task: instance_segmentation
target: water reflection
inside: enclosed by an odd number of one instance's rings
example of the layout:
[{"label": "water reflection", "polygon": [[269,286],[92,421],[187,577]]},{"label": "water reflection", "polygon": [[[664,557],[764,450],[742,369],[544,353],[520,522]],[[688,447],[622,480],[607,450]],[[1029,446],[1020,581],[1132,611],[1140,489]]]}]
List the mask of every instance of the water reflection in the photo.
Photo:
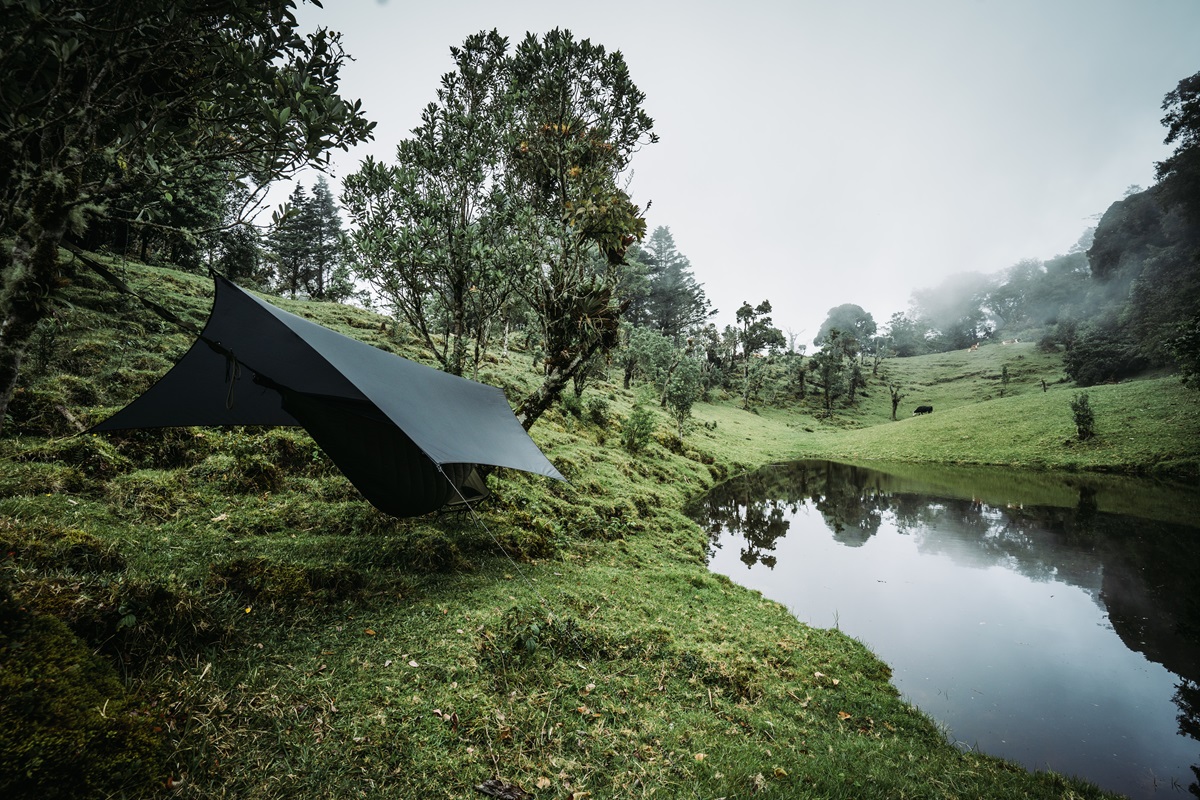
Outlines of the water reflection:
[{"label": "water reflection", "polygon": [[883,470],[828,462],[800,462],[757,471],[716,488],[691,510],[710,533],[710,567],[787,604],[800,618],[817,625],[836,626],[867,643],[895,669],[895,683],[905,696],[949,727],[957,741],[1037,767],[1082,775],[1105,787],[1138,797],[1172,786],[1200,795],[1200,594],[1194,589],[1200,557],[1200,505],[1194,488],[1110,478],[907,466]]}]

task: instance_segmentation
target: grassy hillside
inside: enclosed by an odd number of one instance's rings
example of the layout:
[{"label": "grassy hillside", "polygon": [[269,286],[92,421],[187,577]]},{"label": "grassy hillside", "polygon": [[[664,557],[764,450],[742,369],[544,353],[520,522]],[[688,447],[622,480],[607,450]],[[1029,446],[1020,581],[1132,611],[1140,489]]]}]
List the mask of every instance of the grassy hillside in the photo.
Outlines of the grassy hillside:
[{"label": "grassy hillside", "polygon": [[[1012,345],[986,344],[975,352],[961,351],[885,361],[878,380],[900,385],[906,395],[894,422],[890,421],[890,399],[886,389],[876,385],[861,408],[846,418],[867,427],[820,431],[797,440],[795,453],[856,460],[911,461],[957,464],[991,464],[1025,468],[1125,472],[1195,480],[1200,474],[1200,393],[1185,388],[1175,376],[1163,376],[1079,390],[1062,375],[1060,355],[1039,353],[1031,342]],[[1084,392],[1095,414],[1096,437],[1082,443],[1077,438],[1070,402]],[[933,405],[933,414],[912,416],[916,405]],[[1006,365],[1011,379],[1002,397],[1000,374]]]},{"label": "grassy hillside", "polygon": [[[1096,390],[1099,443],[1071,446],[1067,386],[1041,391],[1039,374],[1057,375],[1057,362],[1028,348],[888,362],[890,376],[912,388],[903,408],[931,402],[935,415],[891,423],[886,391],[873,384],[862,407],[822,422],[798,411],[701,404],[684,447],[676,444],[665,416],[654,441],[636,456],[619,447],[619,430],[639,396],[606,382],[587,391],[608,404],[592,418],[554,409],[532,432],[570,484],[513,473],[493,475],[494,496],[478,514],[395,520],[367,506],[302,431],[234,428],[129,432],[100,437],[77,434],[149,386],[192,341],[82,273],[70,289],[71,313],[42,332],[0,450],[0,655],[9,667],[0,683],[0,791],[157,797],[168,780],[179,797],[477,797],[474,786],[494,777],[542,797],[1101,797],[1086,784],[954,749],[934,724],[896,695],[886,666],[858,643],[835,631],[808,628],[778,605],[706,571],[704,533],[679,509],[732,471],[798,455],[1101,467],[1194,466],[1195,400],[1166,381]],[[208,280],[167,270],[130,266],[129,281],[197,323],[206,316]],[[369,310],[276,301],[295,312],[403,355],[420,355]],[[480,377],[518,398],[537,379],[524,352],[487,364]],[[84,760],[83,742],[129,742],[120,770]],[[1121,435],[1150,436],[1166,419],[1175,427],[1142,462]],[[120,681],[104,683],[104,700],[72,679],[82,662]],[[1024,370],[999,400],[992,375],[1011,353]],[[988,426],[1025,426],[984,435]]]}]

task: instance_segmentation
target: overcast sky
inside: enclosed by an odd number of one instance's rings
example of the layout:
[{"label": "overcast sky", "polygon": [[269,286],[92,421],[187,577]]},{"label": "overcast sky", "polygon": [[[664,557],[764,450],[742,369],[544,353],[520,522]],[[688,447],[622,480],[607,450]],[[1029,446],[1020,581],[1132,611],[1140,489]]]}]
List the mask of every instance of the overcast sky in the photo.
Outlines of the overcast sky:
[{"label": "overcast sky", "polygon": [[661,140],[634,156],[631,192],[639,206],[651,201],[649,227],[667,226],[718,310],[717,324],[731,324],[740,302],[772,301],[775,324],[810,342],[832,306],[859,303],[882,325],[893,312],[907,310],[911,293],[961,271],[998,272],[1025,258],[1049,258],[1067,251],[1100,214],[1131,185],[1151,185],[1155,162],[1169,153],[1160,119],[1163,96],[1200,67],[1200,0],[741,0],[734,2],[514,0],[325,0],[325,8],[302,7],[301,22],[342,31],[346,50],[356,59],[343,72],[342,95],[362,99],[368,117],[378,122],[375,141],[335,156],[335,180],[353,171],[365,155],[391,161],[398,141],[408,135],[451,64],[448,49],[475,31],[495,28],[514,45],[525,35],[562,27],[624,55]]}]

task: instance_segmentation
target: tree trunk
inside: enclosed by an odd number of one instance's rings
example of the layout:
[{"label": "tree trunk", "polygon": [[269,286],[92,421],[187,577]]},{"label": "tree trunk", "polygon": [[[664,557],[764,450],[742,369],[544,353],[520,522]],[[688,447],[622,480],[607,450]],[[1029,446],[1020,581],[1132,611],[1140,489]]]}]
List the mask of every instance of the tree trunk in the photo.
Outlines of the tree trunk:
[{"label": "tree trunk", "polygon": [[56,293],[59,274],[58,247],[66,233],[68,216],[57,192],[52,192],[40,204],[42,213],[20,231],[10,257],[1,262],[3,268],[0,277],[0,432],[3,431],[4,417],[15,390],[21,367],[29,342],[39,321],[50,311],[50,299]]},{"label": "tree trunk", "polygon": [[601,345],[599,341],[576,355],[563,366],[551,366],[542,384],[522,402],[515,415],[527,432],[537,420],[558,398],[576,373],[582,368]]}]

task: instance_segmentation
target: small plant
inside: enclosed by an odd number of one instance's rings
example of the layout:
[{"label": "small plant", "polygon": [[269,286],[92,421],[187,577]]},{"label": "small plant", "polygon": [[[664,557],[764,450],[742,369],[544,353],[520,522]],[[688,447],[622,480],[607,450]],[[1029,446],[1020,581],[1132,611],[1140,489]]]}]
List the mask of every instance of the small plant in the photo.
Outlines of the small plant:
[{"label": "small plant", "polygon": [[590,397],[586,404],[587,416],[592,423],[600,427],[604,427],[608,425],[609,421],[609,401],[604,397],[599,395]]},{"label": "small plant", "polygon": [[632,410],[629,418],[623,422],[621,436],[622,445],[631,453],[638,453],[650,442],[654,429],[654,422],[653,413],[647,408],[637,404]]},{"label": "small plant", "polygon": [[1094,413],[1090,406],[1087,393],[1085,392],[1077,395],[1070,401],[1079,440],[1085,441],[1095,436],[1094,423]]},{"label": "small plant", "polygon": [[573,417],[577,419],[582,419],[583,415],[583,403],[580,396],[571,392],[564,392],[560,397],[560,402],[564,409]]}]

